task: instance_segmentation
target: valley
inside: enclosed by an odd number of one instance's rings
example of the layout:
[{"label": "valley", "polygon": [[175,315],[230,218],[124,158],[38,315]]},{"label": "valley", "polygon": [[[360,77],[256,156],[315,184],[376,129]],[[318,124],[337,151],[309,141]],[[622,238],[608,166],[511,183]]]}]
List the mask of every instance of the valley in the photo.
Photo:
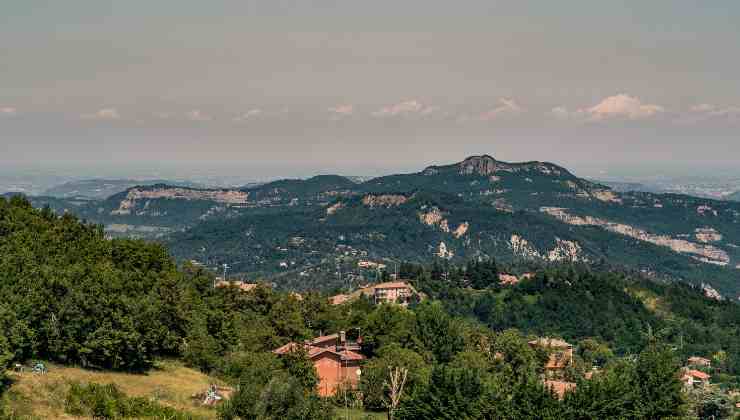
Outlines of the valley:
[{"label": "valley", "polygon": [[[492,257],[505,261],[528,260],[544,264],[561,262],[600,263],[629,268],[661,278],[699,284],[708,283],[730,298],[740,295],[740,204],[676,194],[660,194],[645,192],[619,192],[603,185],[576,177],[563,167],[547,162],[508,163],[483,154],[453,164],[429,166],[419,172],[355,180],[336,175],[277,181],[231,189],[205,189],[162,184],[133,187],[102,200],[29,197],[36,207],[47,206],[104,225],[107,234],[116,237],[134,237],[164,241],[180,261],[192,260],[218,271],[226,263],[232,275],[271,280],[278,287],[300,290],[341,286],[348,277],[360,279],[369,275],[356,268],[359,260],[376,260],[391,265],[406,261],[426,263],[439,259],[455,261]],[[343,281],[336,267],[343,267],[346,275]]]}]

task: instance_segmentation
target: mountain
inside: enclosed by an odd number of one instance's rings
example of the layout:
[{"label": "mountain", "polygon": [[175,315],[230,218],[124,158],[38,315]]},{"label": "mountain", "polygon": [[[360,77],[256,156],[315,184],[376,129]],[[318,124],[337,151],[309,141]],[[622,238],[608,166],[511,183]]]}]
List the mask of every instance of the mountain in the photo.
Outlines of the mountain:
[{"label": "mountain", "polygon": [[681,195],[640,192],[617,192],[604,185],[577,177],[564,168],[549,162],[506,163],[487,155],[473,156],[455,164],[430,166],[420,172],[379,177],[357,184],[340,177],[319,177],[303,181],[280,181],[242,192],[249,194],[245,203],[227,219],[222,217],[208,218],[170,236],[169,245],[176,257],[214,264],[229,263],[234,271],[273,278],[276,283],[294,288],[316,287],[368,275],[357,269],[356,260],[363,259],[392,263],[401,260],[426,262],[439,258],[457,261],[488,257],[504,260],[531,260],[545,263],[564,262],[604,263],[639,270],[653,276],[711,285],[723,294],[736,295],[740,290],[740,204]]},{"label": "mountain", "polygon": [[736,201],[740,201],[740,191],[738,191],[726,197],[727,200]]},{"label": "mountain", "polygon": [[642,192],[661,193],[666,192],[655,186],[650,186],[646,184],[642,183],[635,182],[615,181],[593,181],[607,186],[616,192]]},{"label": "mountain", "polygon": [[271,279],[279,286],[293,289],[326,288],[367,280],[379,274],[358,268],[359,259],[392,266],[401,261],[426,263],[440,258],[460,262],[468,259],[493,257],[505,261],[604,263],[641,271],[655,277],[709,285],[723,295],[736,296],[740,293],[740,203],[681,195],[644,192],[619,192],[597,182],[579,178],[563,167],[547,162],[504,162],[487,155],[473,156],[454,164],[430,166],[419,172],[379,177],[362,182],[337,175],[322,175],[307,179],[288,179],[230,189],[208,189],[162,184],[135,186],[101,200],[76,198],[28,197],[35,207],[48,206],[58,212],[70,212],[85,220],[104,225],[108,236],[149,238],[165,241],[178,259],[199,261],[211,267],[230,264],[231,273]]},{"label": "mountain", "polygon": [[150,180],[108,179],[88,179],[67,182],[59,185],[53,186],[45,191],[40,195],[64,199],[67,198],[82,198],[103,200],[115,194],[125,191],[130,188],[138,186],[146,186],[159,184],[163,184],[195,188],[202,187],[195,183],[184,181]]}]

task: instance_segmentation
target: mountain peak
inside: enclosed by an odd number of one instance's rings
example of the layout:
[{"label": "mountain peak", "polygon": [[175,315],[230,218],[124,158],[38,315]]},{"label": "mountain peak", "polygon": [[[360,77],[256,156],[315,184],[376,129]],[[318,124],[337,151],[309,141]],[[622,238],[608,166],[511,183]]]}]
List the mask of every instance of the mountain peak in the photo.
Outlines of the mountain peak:
[{"label": "mountain peak", "polygon": [[492,157],[489,155],[478,155],[476,156],[470,156],[458,164],[460,174],[464,175],[479,174],[477,175],[487,176],[491,175],[496,171],[498,162]]}]

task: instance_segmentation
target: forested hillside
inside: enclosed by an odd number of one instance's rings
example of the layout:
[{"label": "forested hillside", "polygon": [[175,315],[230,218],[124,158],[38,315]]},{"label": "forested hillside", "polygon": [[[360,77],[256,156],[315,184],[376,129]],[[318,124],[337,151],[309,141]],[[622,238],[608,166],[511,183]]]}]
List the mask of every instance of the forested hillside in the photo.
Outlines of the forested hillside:
[{"label": "forested hillside", "polygon": [[494,258],[511,261],[520,260],[556,263],[603,263],[642,271],[655,277],[699,285],[706,284],[726,297],[735,298],[740,294],[740,204],[730,200],[721,201],[683,195],[642,192],[620,192],[576,176],[563,167],[547,162],[503,162],[482,154],[456,163],[430,166],[418,172],[385,176],[356,183],[342,176],[324,175],[302,180],[284,180],[232,189],[201,189],[162,185],[137,186],[102,200],[64,200],[51,197],[30,198],[37,208],[48,204],[58,212],[70,212],[86,220],[104,225],[109,236],[155,239],[164,242],[179,261],[194,260],[216,269],[228,263],[233,273],[253,278],[268,278],[284,289],[301,290],[336,287],[334,269],[349,256],[394,264],[406,260],[427,264],[440,257],[460,264],[472,258]]},{"label": "forested hillside", "polygon": [[450,313],[477,320],[495,331],[514,328],[529,334],[558,336],[575,341],[595,339],[607,344],[617,354],[637,353],[646,343],[650,334],[658,335],[673,346],[678,354],[685,358],[695,355],[701,355],[711,359],[718,351],[724,359],[722,363],[728,381],[739,384],[735,375],[740,375],[740,305],[733,302],[715,300],[706,297],[702,289],[679,283],[673,284],[652,282],[637,275],[595,270],[582,266],[556,267],[537,271],[533,277],[516,285],[502,285],[497,281],[489,282],[478,280],[479,286],[474,286],[479,263],[460,268],[438,265],[427,269],[405,263],[401,269],[402,274],[415,280],[418,287],[442,301]]},{"label": "forested hillside", "polygon": [[[699,290],[671,285],[655,285],[626,276],[573,267],[538,270],[535,276],[507,289],[498,284],[498,272],[505,266],[489,260],[464,266],[438,265],[427,267],[405,265],[401,269],[429,298],[408,308],[396,305],[376,305],[363,298],[332,306],[325,295],[313,292],[299,296],[260,286],[246,293],[235,287],[213,288],[213,275],[189,264],[178,269],[163,247],[139,241],[107,239],[99,227],[82,224],[72,216],[34,209],[25,199],[0,200],[0,358],[4,366],[41,359],[90,368],[145,372],[161,357],[175,358],[232,384],[238,391],[217,410],[221,419],[332,419],[334,409],[349,402],[366,410],[389,410],[400,419],[434,418],[503,419],[552,418],[666,418],[706,412],[729,413],[729,397],[717,389],[709,395],[683,392],[678,373],[685,355],[696,353],[718,361],[716,376],[727,387],[735,387],[738,312],[736,304],[705,299]],[[283,344],[343,330],[354,340],[361,338],[361,352],[367,357],[358,390],[327,399],[316,394],[317,372],[301,350],[279,357],[270,351]],[[65,408],[68,412],[150,418],[163,415],[192,418],[142,399],[131,399],[104,385],[82,384],[70,387]],[[541,381],[548,352],[527,344],[527,340],[543,335],[564,337],[575,344],[576,359],[563,378],[576,385],[560,399]],[[388,403],[388,367],[404,369],[409,377],[397,404]],[[585,374],[600,367],[590,380]]]}]

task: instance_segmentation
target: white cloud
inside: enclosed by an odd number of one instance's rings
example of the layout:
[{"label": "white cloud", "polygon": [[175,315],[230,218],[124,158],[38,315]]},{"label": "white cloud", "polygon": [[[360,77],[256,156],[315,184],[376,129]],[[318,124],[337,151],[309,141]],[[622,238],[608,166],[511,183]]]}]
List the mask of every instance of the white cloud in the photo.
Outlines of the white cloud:
[{"label": "white cloud", "polygon": [[338,105],[327,109],[330,114],[330,121],[338,121],[350,117],[354,114],[354,106],[350,104],[346,104],[342,105]]},{"label": "white cloud", "polygon": [[689,112],[683,115],[674,122],[681,124],[693,124],[712,120],[713,121],[729,121],[736,122],[740,121],[740,107],[735,106],[721,107],[711,104],[704,103],[695,105],[690,108]]},{"label": "white cloud", "polygon": [[620,94],[606,98],[596,105],[590,108],[577,111],[588,115],[595,120],[614,118],[642,119],[652,117],[665,111],[663,107],[653,104],[643,104],[639,98],[624,94]]},{"label": "white cloud", "polygon": [[587,108],[582,108],[572,112],[562,106],[555,107],[550,112],[551,115],[560,119],[565,119],[572,118],[590,121],[600,121],[612,119],[621,119],[638,120],[651,118],[665,112],[665,108],[659,105],[643,103],[638,97],[631,96],[627,94],[618,94],[604,99],[594,106]]},{"label": "white cloud", "polygon": [[550,112],[550,114],[556,118],[561,119],[568,119],[571,115],[567,108],[561,106],[553,108]]},{"label": "white cloud", "polygon": [[191,121],[211,121],[213,118],[210,116],[205,114],[201,111],[196,109],[196,110],[189,111],[186,115],[187,119]]},{"label": "white cloud", "polygon": [[121,116],[118,111],[114,108],[105,108],[91,114],[85,114],[81,115],[81,119],[92,120],[120,120]]},{"label": "white cloud", "polygon": [[234,118],[233,121],[240,122],[246,121],[252,119],[253,119],[261,115],[264,112],[260,109],[252,109]]},{"label": "white cloud", "polygon": [[392,105],[386,106],[375,112],[371,115],[378,117],[395,117],[419,115],[427,116],[436,112],[440,108],[433,106],[428,106],[423,104],[417,100],[408,100]]},{"label": "white cloud", "polygon": [[0,107],[0,115],[8,116],[12,116],[17,114],[17,109],[13,107],[9,107],[5,106],[7,107]]},{"label": "white cloud", "polygon": [[348,116],[353,114],[354,113],[354,109],[353,105],[348,104],[346,105],[340,105],[333,107],[328,108],[328,112],[342,116]]},{"label": "white cloud", "polygon": [[488,111],[479,116],[479,120],[488,121],[494,120],[501,117],[510,116],[514,116],[519,115],[527,111],[514,100],[509,98],[503,98],[499,100],[500,105],[499,106]]}]

